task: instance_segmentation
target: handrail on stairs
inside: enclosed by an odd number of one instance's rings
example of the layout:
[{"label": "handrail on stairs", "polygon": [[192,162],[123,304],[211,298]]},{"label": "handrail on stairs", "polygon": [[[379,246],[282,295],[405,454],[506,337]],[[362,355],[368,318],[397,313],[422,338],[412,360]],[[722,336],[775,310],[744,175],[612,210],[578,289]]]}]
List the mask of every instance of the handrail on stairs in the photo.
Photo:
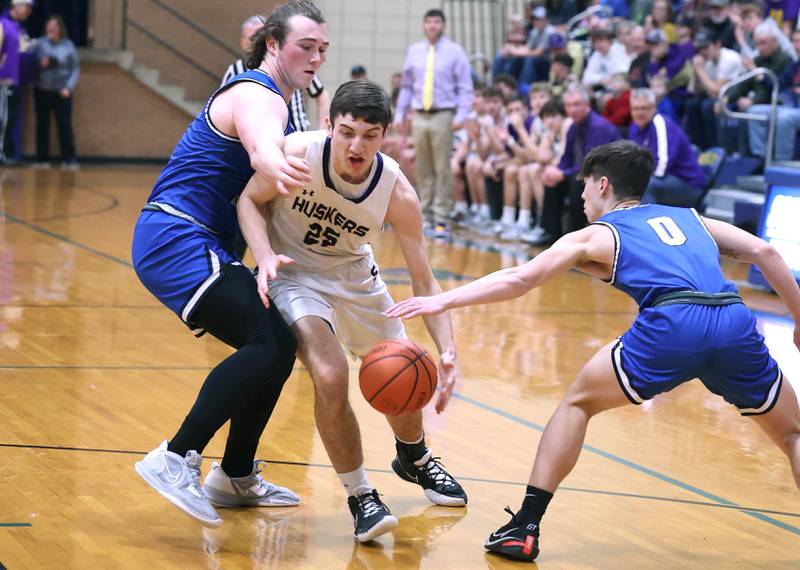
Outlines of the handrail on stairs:
[{"label": "handrail on stairs", "polygon": [[[718,100],[721,113],[728,117],[751,121],[768,121],[768,128],[765,152],[765,168],[771,166],[776,123],[779,85],[777,76],[772,70],[762,67],[757,67],[733,79],[721,87],[718,96]],[[726,94],[734,87],[755,77],[764,76],[765,74],[772,82],[772,91],[768,115],[734,111],[728,108]]]}]

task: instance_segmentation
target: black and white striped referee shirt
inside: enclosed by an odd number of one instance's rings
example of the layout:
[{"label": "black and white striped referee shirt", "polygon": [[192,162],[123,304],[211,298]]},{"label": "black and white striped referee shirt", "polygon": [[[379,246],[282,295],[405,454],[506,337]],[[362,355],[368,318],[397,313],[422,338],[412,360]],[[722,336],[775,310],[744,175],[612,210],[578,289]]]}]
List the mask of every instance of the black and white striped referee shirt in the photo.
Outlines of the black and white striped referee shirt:
[{"label": "black and white striped referee shirt", "polygon": [[[303,95],[302,90],[295,90],[288,106],[292,123],[297,131],[306,131],[310,129],[310,124],[305,111]],[[220,86],[227,84],[233,77],[248,70],[244,61],[241,57],[228,67],[224,75]],[[315,76],[306,91],[311,98],[316,98],[321,94],[324,88],[319,78]]]}]

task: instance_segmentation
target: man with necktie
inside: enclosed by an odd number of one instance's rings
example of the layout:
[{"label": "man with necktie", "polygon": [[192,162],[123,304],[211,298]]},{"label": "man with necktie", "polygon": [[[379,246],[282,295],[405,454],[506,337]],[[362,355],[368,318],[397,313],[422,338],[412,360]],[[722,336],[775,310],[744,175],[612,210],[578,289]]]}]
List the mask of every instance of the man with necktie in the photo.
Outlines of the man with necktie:
[{"label": "man with necktie", "polygon": [[620,134],[616,127],[600,115],[591,110],[589,92],[584,86],[576,83],[567,88],[563,96],[565,111],[573,123],[567,132],[564,151],[558,166],[551,165],[546,167],[542,174],[543,181],[546,187],[542,215],[542,225],[544,232],[528,243],[535,245],[550,244],[563,235],[562,222],[562,214],[565,198],[569,197],[569,232],[577,231],[587,224],[581,196],[584,183],[576,178],[584,157],[595,147],[620,139]]},{"label": "man with necktie", "polygon": [[418,177],[418,190],[426,223],[434,225],[435,236],[444,237],[448,235],[447,220],[453,207],[450,159],[453,143],[453,132],[461,127],[471,109],[473,90],[469,60],[462,46],[443,36],[446,15],[438,8],[426,11],[423,21],[423,28],[426,39],[411,45],[406,56],[394,119],[395,128],[401,129],[409,110],[413,108],[412,137],[415,148]]}]

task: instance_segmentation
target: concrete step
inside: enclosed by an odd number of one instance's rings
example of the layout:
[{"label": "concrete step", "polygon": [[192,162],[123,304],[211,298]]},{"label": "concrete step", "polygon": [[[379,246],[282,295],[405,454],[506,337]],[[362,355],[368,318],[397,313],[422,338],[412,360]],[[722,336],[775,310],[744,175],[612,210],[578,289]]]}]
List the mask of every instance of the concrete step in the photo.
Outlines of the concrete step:
[{"label": "concrete step", "polygon": [[734,218],[735,204],[738,202],[745,202],[756,205],[763,205],[765,197],[763,193],[753,192],[739,189],[729,188],[717,188],[709,190],[704,200],[704,215],[716,219],[728,222],[733,224]]}]

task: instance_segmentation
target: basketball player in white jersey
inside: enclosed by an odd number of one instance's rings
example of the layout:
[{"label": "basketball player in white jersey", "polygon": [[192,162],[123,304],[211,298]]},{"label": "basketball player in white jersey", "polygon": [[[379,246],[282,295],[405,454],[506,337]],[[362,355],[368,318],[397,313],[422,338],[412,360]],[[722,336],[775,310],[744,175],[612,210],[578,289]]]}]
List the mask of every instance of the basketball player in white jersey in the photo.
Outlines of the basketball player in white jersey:
[{"label": "basketball player in white jersey", "polygon": [[[369,242],[387,224],[391,224],[408,266],[415,295],[433,294],[442,291],[432,273],[425,250],[420,203],[415,192],[395,161],[378,152],[392,117],[388,95],[374,83],[358,79],[341,85],[331,102],[329,131],[297,133],[285,138],[285,156],[303,159],[309,164],[312,182],[304,189],[288,197],[281,196],[276,187],[255,175],[241,196],[237,206],[241,229],[259,267],[258,286],[263,303],[269,305],[268,293],[299,340],[298,355],[314,379],[316,424],[332,463],[346,491],[358,541],[365,542],[396,527],[397,522],[366,478],[358,424],[348,400],[348,365],[341,343],[355,356],[364,356],[378,340],[406,337],[401,323],[382,314],[393,303],[376,265]],[[438,505],[461,507],[467,503],[466,493],[425,445],[421,412],[387,418],[397,439],[397,456],[391,467],[402,479],[422,485],[427,499]],[[442,315],[424,321],[440,353],[438,413],[446,407],[457,377],[455,346],[450,317]]]}]

